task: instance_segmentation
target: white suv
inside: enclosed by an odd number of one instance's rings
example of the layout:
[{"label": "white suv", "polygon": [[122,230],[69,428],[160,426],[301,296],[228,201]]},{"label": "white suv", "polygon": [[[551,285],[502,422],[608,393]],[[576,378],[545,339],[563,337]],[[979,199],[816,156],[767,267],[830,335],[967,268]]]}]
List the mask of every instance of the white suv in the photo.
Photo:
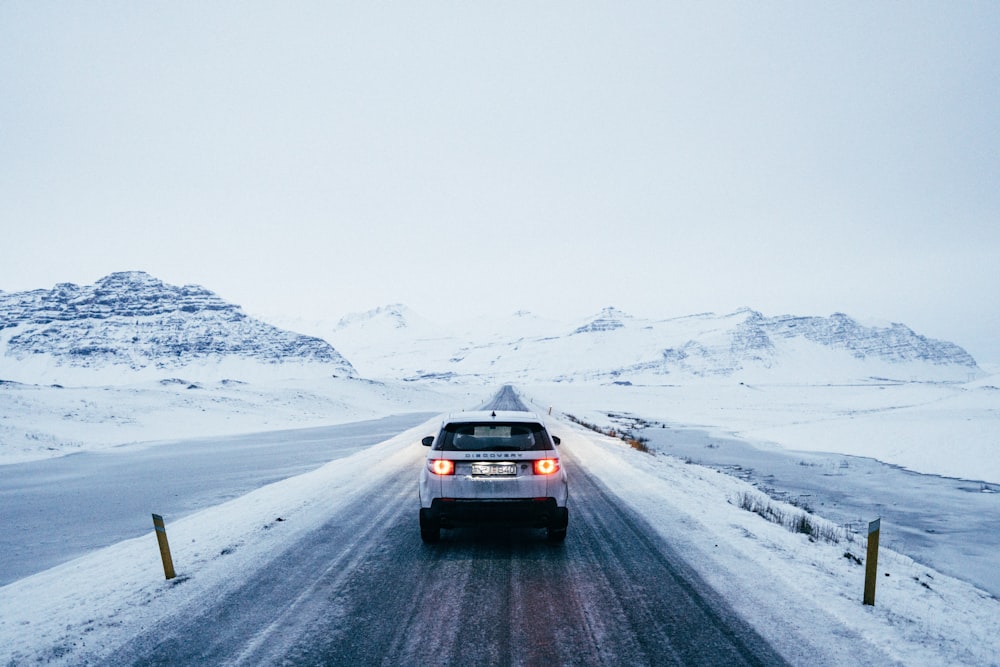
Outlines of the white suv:
[{"label": "white suv", "polygon": [[421,444],[430,447],[419,482],[421,536],[424,542],[433,543],[439,541],[441,528],[488,523],[515,524],[546,528],[548,540],[560,542],[565,539],[568,522],[567,498],[568,490],[566,475],[555,447],[561,440],[550,435],[537,415],[526,411],[462,412],[445,418],[437,436],[424,437]]}]

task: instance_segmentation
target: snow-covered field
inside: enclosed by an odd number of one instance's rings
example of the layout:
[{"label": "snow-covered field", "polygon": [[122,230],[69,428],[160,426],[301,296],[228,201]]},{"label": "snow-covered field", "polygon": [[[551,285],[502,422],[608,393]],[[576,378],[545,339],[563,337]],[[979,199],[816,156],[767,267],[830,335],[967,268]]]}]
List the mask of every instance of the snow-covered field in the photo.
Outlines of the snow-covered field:
[{"label": "snow-covered field", "polygon": [[681,427],[693,427],[746,440],[762,448],[778,446],[788,449],[869,457],[918,472],[1000,484],[1000,376],[995,375],[966,384],[932,383],[864,383],[836,385],[781,384],[693,381],[673,386],[650,387],[561,383],[523,387],[527,394],[596,424],[610,424],[608,412],[629,413]]},{"label": "snow-covered field", "polygon": [[451,388],[446,392],[403,384],[386,384],[351,378],[326,378],[277,381],[262,385],[231,381],[202,382],[174,379],[131,385],[111,385],[96,387],[56,387],[0,382],[0,465],[47,458],[85,451],[94,451],[137,442],[215,436],[344,423],[397,413],[436,411],[443,405],[463,405],[489,394],[488,388]]},{"label": "snow-covered field", "polygon": [[[763,448],[772,447],[870,457],[918,472],[1000,484],[1000,376],[993,375],[967,384],[936,383],[776,384],[689,380],[682,384],[651,387],[580,383],[519,384],[518,389],[541,404],[601,424],[610,424],[608,413],[627,413],[681,427],[692,427],[745,440]],[[179,379],[125,386],[61,387],[0,383],[0,465],[138,442],[242,433],[339,423],[403,412],[434,411],[451,405],[462,409],[486,401],[496,387],[453,383],[384,383],[358,379],[328,378],[251,384],[228,381],[205,383]]]},{"label": "snow-covered field", "polygon": [[[883,547],[876,607],[861,606],[864,537],[841,535],[836,543],[795,533],[740,508],[739,498],[758,491],[743,481],[672,457],[639,453],[622,443],[561,420],[552,427],[564,437],[566,454],[590,470],[689,555],[691,564],[795,664],[873,663],[884,657],[899,664],[997,664],[1000,653],[1000,603],[995,596]],[[164,583],[153,534],[115,545],[0,588],[0,662],[77,664],[170,617],[178,608],[236,577],[248,577],[285,543],[321,524],[341,499],[347,501],[392,472],[419,461],[423,451],[414,443],[429,429],[425,425],[355,455],[358,466],[333,465],[259,489],[251,494],[178,520],[168,527],[181,582]],[[1000,379],[993,377],[966,385],[922,384],[819,386],[691,382],[682,386],[650,387],[556,383],[518,387],[540,412],[568,413],[598,424],[612,424],[609,413],[626,413],[745,439],[760,447],[837,452],[872,457],[925,472],[982,480],[986,491],[1000,480]],[[7,384],[0,386],[0,461],[8,463],[136,442],[335,423],[401,412],[470,408],[485,402],[497,387],[420,384],[381,384],[358,380],[330,379],[266,385],[159,383],[128,387],[57,388]],[[788,514],[798,509],[768,500]]]}]

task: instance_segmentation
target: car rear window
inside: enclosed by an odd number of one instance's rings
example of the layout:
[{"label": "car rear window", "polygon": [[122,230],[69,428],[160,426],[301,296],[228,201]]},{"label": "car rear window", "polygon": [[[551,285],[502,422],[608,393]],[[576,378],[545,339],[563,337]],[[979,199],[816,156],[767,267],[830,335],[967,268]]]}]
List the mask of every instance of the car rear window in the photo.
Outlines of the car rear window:
[{"label": "car rear window", "polygon": [[434,449],[446,451],[507,451],[552,450],[553,446],[547,432],[541,424],[535,423],[480,422],[482,423],[454,423],[445,425],[435,443]]}]

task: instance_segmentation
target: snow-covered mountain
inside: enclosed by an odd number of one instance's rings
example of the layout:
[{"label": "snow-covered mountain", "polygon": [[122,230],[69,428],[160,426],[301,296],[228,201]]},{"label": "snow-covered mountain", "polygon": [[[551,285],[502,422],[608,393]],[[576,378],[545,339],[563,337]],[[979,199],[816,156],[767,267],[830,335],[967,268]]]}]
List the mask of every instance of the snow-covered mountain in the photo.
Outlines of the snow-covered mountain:
[{"label": "snow-covered mountain", "polygon": [[572,333],[579,334],[607,332],[625,328],[627,321],[633,319],[630,315],[614,307],[607,307],[597,315],[575,329]]},{"label": "snow-covered mountain", "polygon": [[353,365],[362,377],[396,379],[414,374],[422,375],[434,373],[424,363],[428,360],[447,359],[450,351],[456,349],[472,337],[465,333],[458,333],[428,320],[403,304],[391,304],[362,312],[345,315],[338,320],[275,317],[267,316],[267,320],[329,341],[349,359],[362,359]]},{"label": "snow-covered mountain", "polygon": [[332,375],[411,380],[464,380],[489,383],[574,382],[663,385],[700,378],[729,378],[741,381],[835,382],[886,379],[908,381],[966,381],[982,373],[973,358],[957,344],[922,337],[903,325],[865,326],[839,312],[828,317],[768,316],[746,308],[726,315],[706,313],[664,320],[641,319],[611,306],[578,322],[558,323],[521,311],[499,321],[474,318],[445,325],[429,321],[404,305],[394,304],[346,316],[335,322],[296,320],[282,329],[250,316],[201,286],[170,286],[144,272],[113,273],[88,287],[63,282],[52,289],[0,294],[0,379],[31,383],[110,384],[154,378],[182,377],[189,380],[301,378]]},{"label": "snow-covered mountain", "polygon": [[325,340],[280,329],[244,314],[240,307],[227,302],[208,290],[191,284],[181,287],[166,284],[145,272],[116,272],[86,287],[64,282],[52,289],[0,294],[0,378],[31,383],[93,384],[178,376],[193,380],[355,375],[354,367]]},{"label": "snow-covered mountain", "polygon": [[479,378],[489,382],[583,381],[658,384],[705,377],[730,377],[735,379],[806,382],[866,381],[873,378],[912,381],[966,381],[981,373],[974,359],[957,344],[922,337],[900,323],[885,327],[865,326],[839,312],[828,317],[766,316],[747,308],[725,315],[707,313],[663,320],[642,320],[611,306],[580,322],[543,327],[531,316],[532,333],[522,334],[525,313],[514,314],[507,323],[494,323],[491,334],[480,331],[478,336],[450,335],[439,330],[429,336],[426,322],[417,327],[410,324],[418,318],[402,305],[343,318],[326,336],[340,349],[350,349],[351,358],[370,376],[427,379]]}]

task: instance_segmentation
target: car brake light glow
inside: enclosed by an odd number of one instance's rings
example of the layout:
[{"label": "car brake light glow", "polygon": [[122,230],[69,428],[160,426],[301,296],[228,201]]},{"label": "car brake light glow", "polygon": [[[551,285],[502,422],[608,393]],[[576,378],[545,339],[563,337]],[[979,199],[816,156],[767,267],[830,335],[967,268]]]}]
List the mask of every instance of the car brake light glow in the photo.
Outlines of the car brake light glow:
[{"label": "car brake light glow", "polygon": [[437,475],[454,475],[455,471],[455,466],[454,461],[447,459],[434,459],[429,462],[430,471]]},{"label": "car brake light glow", "polygon": [[534,461],[534,474],[539,475],[550,475],[556,473],[559,469],[559,461],[556,459],[539,459]]}]

